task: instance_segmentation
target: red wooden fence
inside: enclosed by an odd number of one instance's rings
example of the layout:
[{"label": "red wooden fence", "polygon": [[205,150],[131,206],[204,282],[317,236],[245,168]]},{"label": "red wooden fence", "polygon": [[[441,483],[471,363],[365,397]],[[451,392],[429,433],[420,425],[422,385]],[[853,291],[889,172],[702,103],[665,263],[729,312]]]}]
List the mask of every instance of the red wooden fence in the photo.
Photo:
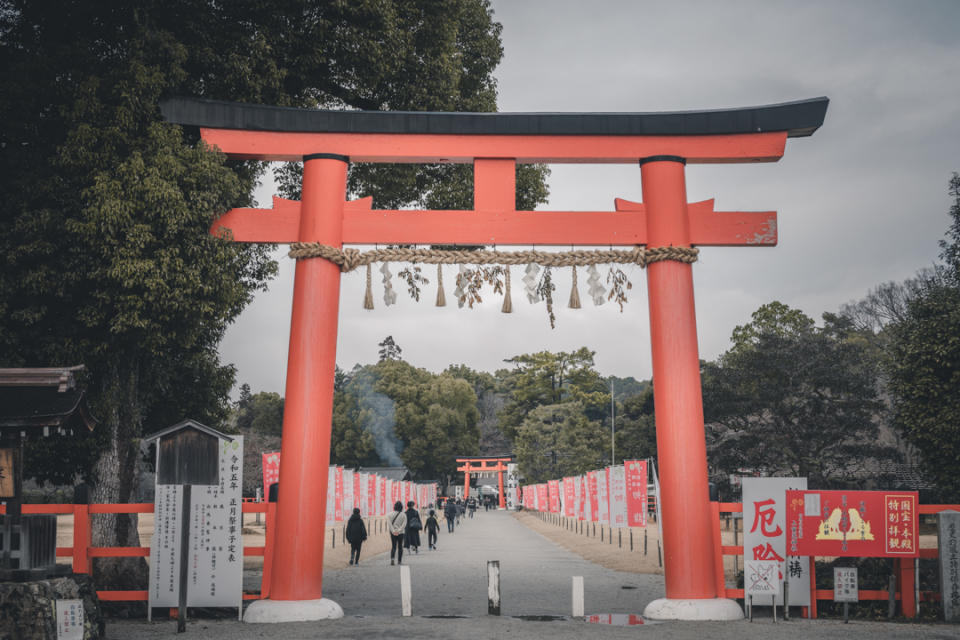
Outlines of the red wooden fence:
[{"label": "red wooden fence", "polygon": [[[149,557],[150,546],[128,547],[91,547],[90,518],[91,514],[120,513],[154,513],[154,503],[130,503],[126,504],[22,504],[22,514],[74,515],[73,547],[57,547],[56,552],[57,557],[71,557],[74,573],[90,574],[90,560],[94,558],[117,557]],[[266,513],[266,537],[264,546],[244,546],[243,556],[264,556],[262,585],[270,585],[270,560],[273,541],[272,536],[276,507],[276,503],[254,502],[243,501],[242,513]],[[148,590],[107,590],[98,592],[99,599],[106,601],[148,601]],[[247,600],[265,598],[269,593],[244,593],[243,598]],[[0,504],[0,514],[5,513],[6,508]]]},{"label": "red wooden fence", "polygon": [[[894,595],[895,599],[900,601],[902,614],[906,617],[917,617],[917,586],[915,582],[915,558],[894,559],[894,564],[898,588]],[[720,535],[715,535],[718,552],[718,589],[721,596],[731,598],[744,598],[743,588],[727,588],[723,582],[722,556],[727,555],[743,556],[743,546],[723,545],[720,541]],[[815,557],[810,557],[811,595],[811,605],[808,612],[804,606],[804,615],[813,618],[817,617],[816,600],[832,600],[834,595],[833,589],[816,589]],[[721,531],[720,513],[742,513],[742,503],[711,503],[713,506],[717,532]],[[936,514],[945,510],[960,510],[960,505],[934,504],[930,505],[920,505],[918,511],[920,515]],[[859,600],[888,600],[890,595],[888,590],[859,590]],[[939,594],[931,591],[919,591],[920,600],[930,602],[939,601]],[[921,548],[918,557],[934,559],[938,557],[938,550],[934,548]]]}]

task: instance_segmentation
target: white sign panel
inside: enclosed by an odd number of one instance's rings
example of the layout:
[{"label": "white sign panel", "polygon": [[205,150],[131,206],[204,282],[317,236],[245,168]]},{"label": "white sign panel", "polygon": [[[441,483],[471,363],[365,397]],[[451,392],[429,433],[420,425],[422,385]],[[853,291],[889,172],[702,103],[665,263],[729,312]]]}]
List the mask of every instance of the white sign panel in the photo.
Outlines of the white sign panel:
[{"label": "white sign panel", "polygon": [[[242,485],[243,437],[238,435],[233,441],[220,441],[220,485],[196,485],[191,488],[189,547],[187,558],[187,606],[219,606],[240,607],[242,603],[242,579],[243,557],[242,532]],[[180,516],[182,510],[183,490],[182,485],[156,485],[155,528],[151,544],[150,583],[150,607],[176,607],[179,603],[179,569],[181,529]]]},{"label": "white sign panel", "polygon": [[57,599],[55,602],[55,610],[57,621],[57,640],[83,640],[84,634],[84,614],[83,601],[79,599]]},{"label": "white sign panel", "polygon": [[190,544],[187,606],[214,607],[238,607],[242,605],[242,573],[243,567],[242,514],[243,436],[235,436],[233,441],[222,441],[220,447],[220,485],[194,486],[192,490]]},{"label": "white sign panel", "polygon": [[150,582],[149,598],[150,606],[165,607],[178,607],[179,589],[179,562],[181,551],[180,518],[181,520],[183,485],[155,485],[154,533],[151,540],[149,576]]},{"label": "white sign panel", "polygon": [[[778,565],[778,578],[782,581],[785,577],[789,582],[789,598],[791,606],[810,606],[810,588],[809,561],[807,557],[787,556],[787,533],[785,491],[790,490],[807,490],[807,478],[790,478],[772,477],[766,478],[742,477],[742,490],[744,539],[744,567],[748,561],[776,561]],[[782,594],[777,596],[776,605],[783,605]]]},{"label": "white sign panel", "polygon": [[763,561],[745,560],[745,594],[751,596],[775,596],[780,594],[780,580],[778,572],[778,563],[774,561]]},{"label": "white sign panel", "polygon": [[506,507],[509,510],[515,510],[517,507],[517,488],[518,484],[517,471],[517,465],[512,463],[507,464],[506,479],[506,497],[505,495]]},{"label": "white sign panel", "polygon": [[858,602],[858,569],[855,567],[834,567],[834,602]]},{"label": "white sign panel", "polygon": [[625,470],[623,464],[609,468],[609,475],[610,479],[609,486],[610,518],[610,522],[612,527],[620,528],[627,527],[627,515],[626,492]]}]

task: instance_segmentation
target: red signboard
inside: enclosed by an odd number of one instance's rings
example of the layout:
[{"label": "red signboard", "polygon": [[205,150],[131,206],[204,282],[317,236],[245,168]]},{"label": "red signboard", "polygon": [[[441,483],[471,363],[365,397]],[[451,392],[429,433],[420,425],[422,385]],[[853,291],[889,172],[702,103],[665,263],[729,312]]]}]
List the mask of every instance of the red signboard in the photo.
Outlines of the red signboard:
[{"label": "red signboard", "polygon": [[367,477],[368,481],[367,498],[367,503],[366,507],[368,516],[373,516],[377,515],[376,509],[377,483],[378,477],[374,474],[369,474]]},{"label": "red signboard", "polygon": [[379,494],[379,500],[378,515],[383,516],[388,513],[388,508],[392,508],[392,504],[388,506],[388,500],[389,484],[387,479],[378,476],[380,489]]},{"label": "red signboard", "polygon": [[786,491],[788,538],[787,554],[794,556],[917,557],[919,544],[918,529],[918,492],[900,491]]},{"label": "red signboard", "polygon": [[547,483],[542,483],[537,485],[537,510],[545,513],[548,509],[549,499],[548,500],[549,492]]},{"label": "red signboard", "polygon": [[270,486],[275,483],[279,482],[280,451],[279,452],[263,453],[262,458],[263,484],[264,500],[267,500]]},{"label": "red signboard", "polygon": [[548,483],[549,509],[551,513],[560,513],[560,480],[550,480]]},{"label": "red signboard", "polygon": [[582,521],[586,520],[586,503],[588,496],[586,476],[577,476],[575,479],[575,491],[577,502],[576,507],[578,520]]},{"label": "red signboard", "polygon": [[597,471],[592,471],[587,473],[587,483],[590,508],[590,520],[596,523],[599,519],[599,507],[598,480]]},{"label": "red signboard", "polygon": [[648,503],[647,494],[647,461],[624,461],[625,472],[626,496],[628,526],[635,527],[645,527]]}]

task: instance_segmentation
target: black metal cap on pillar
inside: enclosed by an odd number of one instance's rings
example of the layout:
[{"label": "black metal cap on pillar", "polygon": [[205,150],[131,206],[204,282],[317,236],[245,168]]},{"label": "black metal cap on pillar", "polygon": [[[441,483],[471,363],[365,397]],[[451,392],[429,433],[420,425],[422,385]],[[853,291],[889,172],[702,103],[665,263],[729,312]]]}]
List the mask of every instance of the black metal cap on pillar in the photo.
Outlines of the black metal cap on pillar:
[{"label": "black metal cap on pillar", "polygon": [[268,491],[268,502],[275,503],[278,501],[278,497],[279,483],[274,483],[269,486]]},{"label": "black metal cap on pillar", "polygon": [[647,163],[654,162],[676,162],[686,165],[686,158],[670,155],[657,155],[655,156],[650,156],[639,159],[639,166],[642,166]]},{"label": "black metal cap on pillar", "polygon": [[709,500],[713,502],[719,502],[719,488],[716,482],[709,482],[708,485],[709,496]]},{"label": "black metal cap on pillar", "polygon": [[338,160],[349,164],[350,161],[348,156],[330,153],[315,153],[311,154],[303,155],[303,161],[306,161],[318,159],[329,159]]}]

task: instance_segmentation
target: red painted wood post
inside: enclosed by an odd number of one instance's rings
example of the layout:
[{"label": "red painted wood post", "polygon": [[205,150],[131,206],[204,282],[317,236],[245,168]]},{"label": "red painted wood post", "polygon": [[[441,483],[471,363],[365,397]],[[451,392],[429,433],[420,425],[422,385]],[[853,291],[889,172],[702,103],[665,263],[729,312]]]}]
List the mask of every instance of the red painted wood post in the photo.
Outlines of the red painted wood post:
[{"label": "red painted wood post", "polygon": [[[274,600],[313,600],[322,598],[325,510],[327,490],[341,269],[323,258],[300,259],[296,264],[285,398],[279,491],[270,596]],[[320,242],[338,248],[342,246],[343,211],[346,194],[347,158],[328,154],[305,155],[299,234],[300,242]]]},{"label": "red painted wood post", "polygon": [[270,594],[270,589],[272,576],[273,560],[273,553],[275,545],[275,539],[276,515],[277,503],[273,501],[268,502],[265,517],[265,536],[263,568],[261,580],[261,598],[268,598]]},{"label": "red painted wood post", "polygon": [[505,499],[504,488],[504,478],[505,468],[503,464],[498,462],[498,478],[499,500],[499,508],[504,509],[506,505]]},{"label": "red painted wood post", "polygon": [[810,588],[811,598],[810,596],[809,616],[810,619],[817,619],[817,597],[816,574],[816,569],[815,556],[810,556],[809,561]]},{"label": "red painted wood post", "polygon": [[73,551],[72,562],[73,572],[79,574],[90,574],[90,567],[88,551],[91,543],[89,504],[73,504],[73,511],[74,520],[73,527]]},{"label": "red painted wood post", "polygon": [[724,568],[724,561],[722,547],[722,537],[720,511],[720,506],[719,502],[711,502],[710,504],[713,522],[713,543],[715,551],[714,556],[715,567],[714,571],[716,581],[717,597],[726,598],[726,588]]},{"label": "red painted wood post", "polygon": [[[464,491],[463,500],[465,500],[469,497],[470,479],[470,472],[465,470],[465,476]],[[469,463],[466,463],[466,465],[469,469]]]},{"label": "red painted wood post", "polygon": [[[705,599],[717,597],[714,576],[714,550],[708,488],[708,480],[692,272],[692,265],[675,261],[661,261],[648,265],[647,270],[658,458],[660,468],[662,526],[666,599]],[[652,248],[672,246],[690,247],[683,158],[656,156],[641,160],[642,192],[647,214],[648,246]]]}]

